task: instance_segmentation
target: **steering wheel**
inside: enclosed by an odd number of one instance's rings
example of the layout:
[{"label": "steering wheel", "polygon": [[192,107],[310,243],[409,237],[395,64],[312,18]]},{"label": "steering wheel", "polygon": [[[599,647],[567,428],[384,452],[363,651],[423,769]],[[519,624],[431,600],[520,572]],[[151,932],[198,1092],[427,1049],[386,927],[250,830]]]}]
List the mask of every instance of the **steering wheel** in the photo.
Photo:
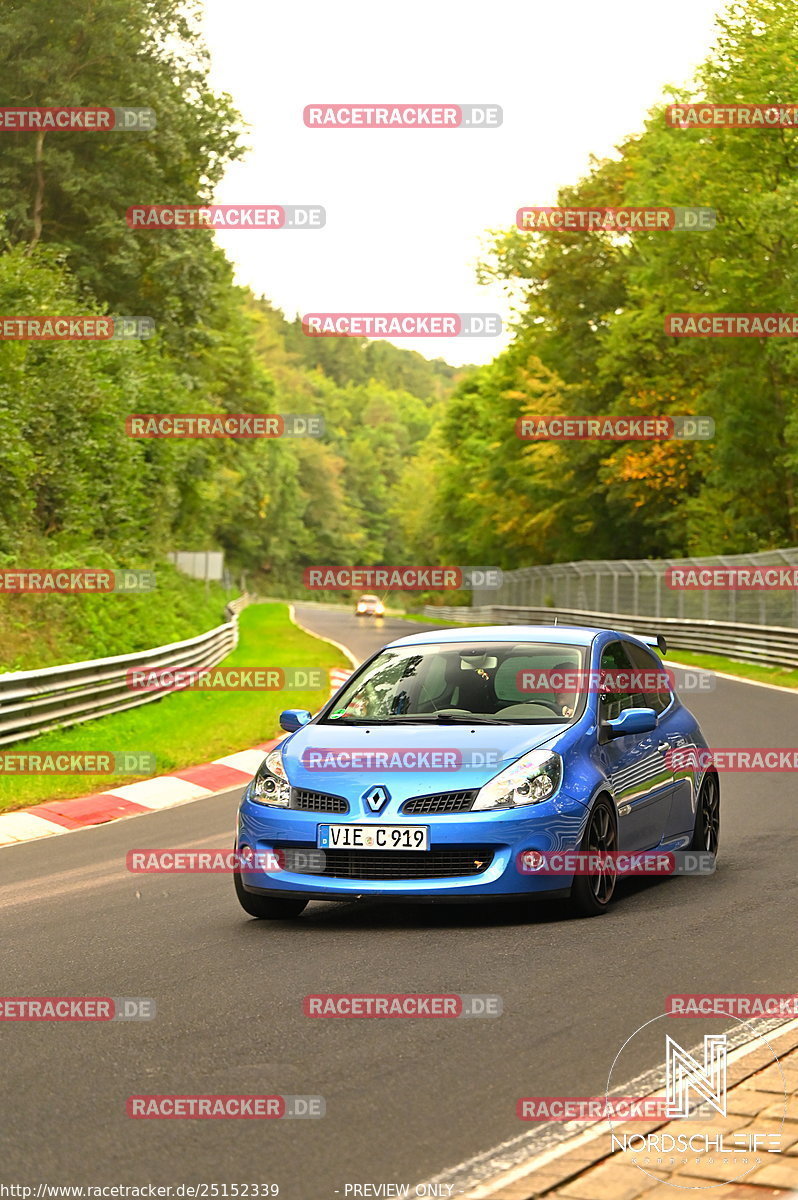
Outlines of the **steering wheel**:
[{"label": "steering wheel", "polygon": [[562,716],[562,705],[559,705],[558,702],[537,696],[533,702],[533,703],[545,706],[549,708],[559,716]]},{"label": "steering wheel", "polygon": [[560,718],[563,717],[562,708],[557,706],[556,702],[540,698],[536,696],[534,700],[519,702],[505,706],[505,708],[497,711],[496,716],[500,718],[509,711],[513,710],[512,715],[521,717],[523,713],[515,710],[527,709],[530,706],[539,706],[548,708]]}]

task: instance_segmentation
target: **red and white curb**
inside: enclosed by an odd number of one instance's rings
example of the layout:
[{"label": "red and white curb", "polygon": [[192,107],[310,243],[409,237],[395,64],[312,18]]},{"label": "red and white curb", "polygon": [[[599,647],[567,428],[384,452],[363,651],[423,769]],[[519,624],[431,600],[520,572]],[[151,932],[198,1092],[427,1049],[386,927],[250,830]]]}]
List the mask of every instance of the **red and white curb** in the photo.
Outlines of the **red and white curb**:
[{"label": "red and white curb", "polygon": [[341,668],[332,668],[329,670],[331,689],[331,696],[350,678],[352,671]]},{"label": "red and white curb", "polygon": [[282,739],[276,738],[257,747],[234,753],[204,765],[179,770],[173,774],[116,787],[102,793],[71,799],[50,801],[24,810],[0,815],[0,847],[105,823],[121,818],[164,809],[217,794],[249,783],[266,755]]},{"label": "red and white curb", "polygon": [[[208,797],[249,783],[266,755],[282,739],[282,735],[261,745],[225,756],[210,763],[177,771],[172,774],[113,788],[101,793],[72,799],[51,801],[22,810],[0,815],[0,848],[167,808]],[[305,632],[340,649],[356,668],[358,661],[349,649],[304,627],[297,621],[294,605],[289,605],[289,615],[292,622]],[[353,672],[340,668],[328,668],[331,697]]]},{"label": "red and white curb", "polygon": [[[0,815],[0,847],[46,837],[171,807],[217,794],[249,783],[266,755],[282,738],[279,737],[253,748],[231,754],[204,765],[179,770],[172,774],[115,787],[101,793],[72,799],[50,801],[22,810]],[[351,674],[348,669],[330,668],[330,696],[337,691]]]}]

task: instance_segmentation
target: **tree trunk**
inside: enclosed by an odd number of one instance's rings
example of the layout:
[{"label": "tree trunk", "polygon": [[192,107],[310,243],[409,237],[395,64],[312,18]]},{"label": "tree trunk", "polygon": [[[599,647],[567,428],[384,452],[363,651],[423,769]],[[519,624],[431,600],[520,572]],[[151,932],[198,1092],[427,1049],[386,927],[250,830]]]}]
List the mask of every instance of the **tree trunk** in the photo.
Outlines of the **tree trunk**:
[{"label": "tree trunk", "polygon": [[36,135],[35,144],[35,188],[32,212],[32,235],[28,250],[32,252],[41,238],[42,230],[42,215],[44,200],[44,155],[43,151],[45,134],[44,130],[39,130]]}]

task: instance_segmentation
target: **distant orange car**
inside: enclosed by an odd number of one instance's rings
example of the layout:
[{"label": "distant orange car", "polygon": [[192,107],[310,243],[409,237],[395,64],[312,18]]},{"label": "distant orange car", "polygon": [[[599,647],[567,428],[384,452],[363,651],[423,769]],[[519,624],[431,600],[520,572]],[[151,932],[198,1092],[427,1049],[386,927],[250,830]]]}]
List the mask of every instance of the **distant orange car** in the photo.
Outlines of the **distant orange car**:
[{"label": "distant orange car", "polygon": [[362,616],[384,616],[385,610],[383,604],[376,595],[368,594],[363,594],[359,599],[356,606],[355,615],[359,617]]}]

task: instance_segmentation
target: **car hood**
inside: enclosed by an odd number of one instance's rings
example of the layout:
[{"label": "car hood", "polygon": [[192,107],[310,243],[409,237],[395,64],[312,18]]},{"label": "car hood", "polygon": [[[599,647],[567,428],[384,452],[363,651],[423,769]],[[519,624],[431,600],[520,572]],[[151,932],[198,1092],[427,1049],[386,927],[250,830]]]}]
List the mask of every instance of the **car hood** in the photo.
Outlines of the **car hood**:
[{"label": "car hood", "polygon": [[[373,784],[387,785],[392,795],[404,797],[443,791],[479,788],[529,750],[540,746],[565,731],[563,724],[529,725],[471,725],[451,724],[383,726],[344,726],[311,723],[282,742],[283,761],[291,786],[352,797]],[[308,756],[311,751],[323,752],[361,751],[361,763],[354,767],[320,765],[310,767]],[[411,769],[390,768],[364,758],[362,752],[411,752]],[[445,762],[455,764],[438,767],[422,763],[412,770],[412,759],[425,751],[455,751]]]}]

